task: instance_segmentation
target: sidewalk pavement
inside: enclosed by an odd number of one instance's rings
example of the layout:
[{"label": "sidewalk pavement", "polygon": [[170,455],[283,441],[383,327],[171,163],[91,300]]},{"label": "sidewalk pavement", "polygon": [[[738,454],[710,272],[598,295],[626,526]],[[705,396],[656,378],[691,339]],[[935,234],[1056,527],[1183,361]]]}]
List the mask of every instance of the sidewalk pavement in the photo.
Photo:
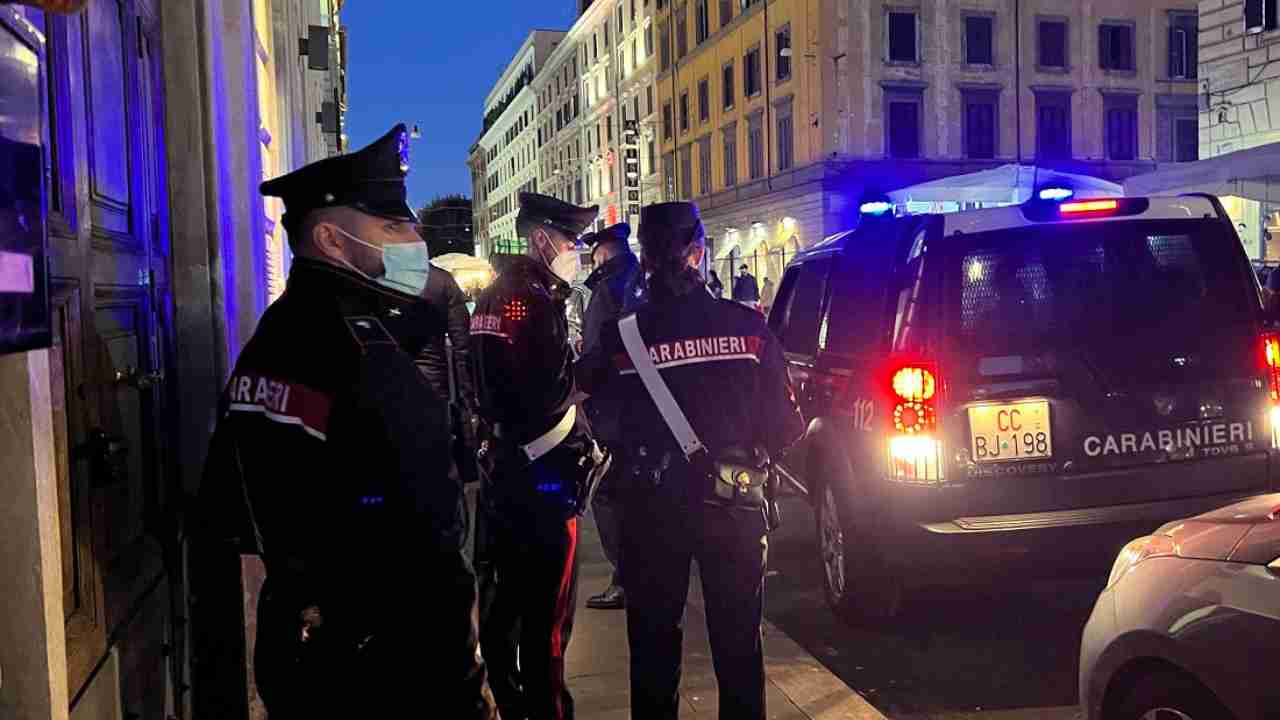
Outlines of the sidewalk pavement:
[{"label": "sidewalk pavement", "polygon": [[[607,586],[612,570],[604,557],[593,520],[589,515],[581,521],[579,542],[580,566],[577,613],[566,659],[568,683],[575,700],[575,715],[584,720],[626,720],[629,716],[629,662],[625,611],[586,609],[584,600]],[[884,716],[785,634],[765,621],[763,641],[766,655],[768,719],[773,720],[885,720]],[[681,688],[683,708],[680,716],[687,720],[716,718],[718,693],[711,659],[699,583],[695,574],[686,611],[684,661]]]}]

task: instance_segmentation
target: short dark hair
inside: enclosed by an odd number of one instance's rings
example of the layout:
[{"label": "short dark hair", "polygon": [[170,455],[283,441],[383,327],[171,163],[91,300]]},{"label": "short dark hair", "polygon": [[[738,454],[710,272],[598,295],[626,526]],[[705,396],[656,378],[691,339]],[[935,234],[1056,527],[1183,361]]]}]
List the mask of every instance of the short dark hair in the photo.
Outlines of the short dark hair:
[{"label": "short dark hair", "polygon": [[282,219],[285,228],[290,249],[293,253],[298,253],[306,249],[316,226],[323,222],[335,222],[335,217],[344,206],[311,209],[298,218],[296,213],[286,214]]}]

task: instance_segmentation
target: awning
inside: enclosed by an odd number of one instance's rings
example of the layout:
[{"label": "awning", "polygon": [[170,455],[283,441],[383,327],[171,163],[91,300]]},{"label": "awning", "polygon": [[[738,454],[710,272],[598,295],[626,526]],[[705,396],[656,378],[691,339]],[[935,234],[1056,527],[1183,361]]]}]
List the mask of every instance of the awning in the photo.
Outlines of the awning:
[{"label": "awning", "polygon": [[474,256],[461,253],[449,253],[430,260],[432,264],[451,273],[459,271],[492,272],[492,266],[487,260]]},{"label": "awning", "polygon": [[464,288],[488,286],[496,274],[490,262],[485,259],[461,253],[449,253],[432,259],[431,264],[450,273],[457,284]]},{"label": "awning", "polygon": [[1057,184],[1063,184],[1074,189],[1077,197],[1120,196],[1124,191],[1120,185],[1094,177],[1052,170],[1031,165],[1007,164],[993,169],[943,178],[915,185],[889,193],[890,198],[896,203],[914,202],[968,202],[1019,203],[1027,201],[1036,187]]},{"label": "awning", "polygon": [[1132,196],[1179,194],[1193,192],[1202,192],[1217,195],[1231,195],[1259,201],[1280,202],[1280,143],[1272,143],[1192,162],[1166,164],[1156,171],[1131,177],[1124,182],[1124,194]]}]

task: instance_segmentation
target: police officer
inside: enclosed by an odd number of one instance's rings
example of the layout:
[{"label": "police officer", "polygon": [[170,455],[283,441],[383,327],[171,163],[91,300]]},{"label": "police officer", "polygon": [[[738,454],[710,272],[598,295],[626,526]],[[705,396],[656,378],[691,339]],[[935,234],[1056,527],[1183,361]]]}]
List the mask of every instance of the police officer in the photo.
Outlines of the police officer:
[{"label": "police officer", "polygon": [[[737,303],[711,297],[698,272],[705,249],[705,235],[696,206],[688,203],[666,203],[643,208],[640,229],[643,268],[648,274],[648,303],[619,323],[607,325],[600,351],[584,358],[577,368],[583,389],[591,394],[607,388],[620,394],[619,436],[627,439],[628,479],[624,497],[622,554],[631,660],[632,717],[653,719],[678,717],[683,618],[692,561],[696,557],[702,582],[710,642],[721,688],[719,717],[740,720],[764,720],[765,690],[761,629],[763,588],[769,519],[762,493],[746,492],[752,485],[718,487],[721,461],[735,458],[757,478],[766,453],[775,456],[801,434],[803,426],[786,378],[782,352],[761,315]],[[686,458],[625,346],[618,326],[633,317],[651,363],[707,451]]]},{"label": "police officer", "polygon": [[[595,268],[584,282],[592,294],[584,318],[584,354],[592,354],[599,346],[603,327],[620,316],[634,290],[640,262],[630,248],[631,227],[621,222],[590,236]],[[612,468],[597,492],[592,507],[605,556],[614,569],[610,583],[603,591],[587,599],[587,607],[595,609],[618,609],[625,606],[625,596],[620,579],[620,514],[615,491],[616,479],[622,469],[621,459],[616,456]],[[584,403],[593,431],[610,448],[619,444],[614,427],[619,408],[606,392],[599,392]]]},{"label": "police officer", "polygon": [[262,194],[284,198],[284,223],[295,258],[284,295],[268,308],[236,364],[224,396],[201,490],[200,569],[230,568],[225,587],[207,574],[197,593],[207,623],[201,629],[205,647],[229,645],[214,614],[212,598],[229,594],[232,608],[240,602],[237,553],[245,549],[261,553],[268,573],[258,607],[254,665],[257,687],[273,720],[324,717],[400,717],[429,706],[443,717],[492,718],[476,642],[474,577],[461,552],[461,488],[448,480],[449,436],[443,399],[432,391],[412,361],[426,342],[444,330],[421,297],[427,275],[427,249],[416,233],[416,217],[404,200],[408,134],[402,124],[362,151],[321,161],[261,185]]},{"label": "police officer", "polygon": [[[469,339],[470,317],[466,296],[450,272],[433,266],[428,274],[423,298],[436,313],[434,320],[445,324],[446,332],[434,336],[417,358],[417,363],[433,390],[441,397],[447,399],[451,431],[451,455],[453,460],[450,477],[469,486],[478,480],[475,458],[476,441],[474,427],[475,392],[469,359]],[[468,488],[465,517],[466,554],[470,562],[472,533],[470,532],[474,498],[474,486]]]},{"label": "police officer", "polygon": [[482,573],[481,642],[502,716],[506,720],[572,718],[574,705],[564,679],[564,653],[569,640],[576,600],[578,517],[589,499],[591,486],[609,466],[577,413],[573,365],[565,307],[579,265],[576,238],[595,217],[598,209],[576,207],[547,196],[522,192],[516,231],[528,241],[528,256],[513,258],[479,298],[472,320],[472,354],[482,416],[492,428],[484,455],[483,518],[485,537],[476,554],[490,567]]}]

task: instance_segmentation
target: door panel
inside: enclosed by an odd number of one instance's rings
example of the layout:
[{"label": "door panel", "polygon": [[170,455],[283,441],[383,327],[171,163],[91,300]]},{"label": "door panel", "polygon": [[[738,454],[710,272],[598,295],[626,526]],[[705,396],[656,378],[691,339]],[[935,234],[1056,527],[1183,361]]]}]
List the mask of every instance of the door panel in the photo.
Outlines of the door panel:
[{"label": "door panel", "polygon": [[102,477],[94,479],[107,497],[108,526],[106,556],[112,564],[138,540],[144,531],[144,515],[154,496],[144,462],[148,444],[144,434],[144,403],[137,379],[149,367],[146,346],[148,336],[146,296],[142,289],[98,286],[96,290],[94,320],[98,338],[97,353],[98,394],[101,429],[114,443],[111,462],[103,465]]},{"label": "door panel", "polygon": [[166,580],[166,550],[175,547],[175,523],[166,513],[164,486],[171,482],[161,436],[170,426],[161,369],[168,354],[168,302],[168,276],[164,248],[165,197],[162,68],[158,61],[159,25],[153,4],[135,0],[92,0],[84,14],[45,18],[54,75],[49,80],[52,126],[50,131],[51,271],[63,280],[55,304],[59,341],[53,357],[57,406],[59,490],[62,503],[70,694],[80,696],[89,674],[114,649],[119,654],[124,711],[146,718],[166,717],[169,664],[166,644],[172,637],[172,579]]},{"label": "door panel", "polygon": [[54,280],[52,288],[52,308],[54,344],[50,352],[51,392],[56,453],[63,576],[65,624],[69,686],[73,692],[87,681],[97,661],[106,651],[103,598],[98,557],[101,507],[91,486],[89,460],[93,449],[87,442],[85,408],[79,397],[83,380],[83,347],[80,330],[80,289],[74,281]]},{"label": "door panel", "polygon": [[90,169],[90,194],[94,226],[112,233],[128,233],[130,229],[130,160],[131,136],[128,115],[130,95],[126,90],[129,77],[126,66],[126,36],[125,7],[117,0],[96,0],[88,6],[87,23],[83,24],[86,77],[89,93],[88,113]]}]

